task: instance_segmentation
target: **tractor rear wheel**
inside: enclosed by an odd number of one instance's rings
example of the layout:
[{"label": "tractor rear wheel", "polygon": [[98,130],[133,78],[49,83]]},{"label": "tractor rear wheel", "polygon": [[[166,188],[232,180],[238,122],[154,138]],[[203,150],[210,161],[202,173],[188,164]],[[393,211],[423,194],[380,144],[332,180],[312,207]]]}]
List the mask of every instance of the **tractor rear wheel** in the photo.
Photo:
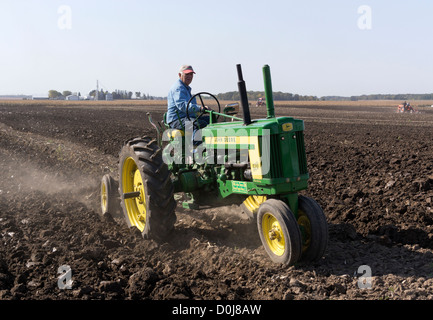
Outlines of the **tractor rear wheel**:
[{"label": "tractor rear wheel", "polygon": [[126,222],[129,227],[135,227],[139,229],[144,238],[159,241],[164,241],[169,234],[173,229],[176,218],[175,212],[176,204],[173,194],[174,190],[167,165],[162,161],[162,151],[159,147],[156,141],[144,136],[143,138],[135,138],[128,141],[121,150],[119,158],[119,190],[121,197],[121,204]]},{"label": "tractor rear wheel", "polygon": [[113,218],[119,217],[121,210],[119,200],[118,186],[118,182],[112,177],[108,174],[105,174],[101,180],[101,212],[103,217],[109,215]]},{"label": "tractor rear wheel", "polygon": [[328,227],[325,214],[317,202],[311,198],[303,196],[299,196],[298,201],[299,205],[297,222],[300,227],[303,241],[302,254],[300,261],[305,262],[314,262],[320,259],[324,255],[328,242]]},{"label": "tractor rear wheel", "polygon": [[277,263],[288,265],[293,265],[300,258],[302,249],[301,234],[295,217],[286,203],[281,200],[273,199],[269,199],[260,205],[257,215],[257,219],[258,231],[263,245],[271,260]]}]

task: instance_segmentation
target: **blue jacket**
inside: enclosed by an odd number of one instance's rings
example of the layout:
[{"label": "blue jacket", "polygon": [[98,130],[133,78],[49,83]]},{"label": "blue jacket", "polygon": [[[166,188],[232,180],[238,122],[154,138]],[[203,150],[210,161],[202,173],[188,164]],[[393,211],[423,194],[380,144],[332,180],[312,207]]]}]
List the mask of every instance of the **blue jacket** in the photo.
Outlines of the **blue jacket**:
[{"label": "blue jacket", "polygon": [[[192,96],[191,92],[191,88],[178,79],[173,85],[170,90],[167,97],[168,107],[166,121],[168,124],[175,120],[179,120],[176,110],[178,113],[180,118],[186,118],[186,108],[188,102]],[[200,106],[196,102],[195,97],[191,102],[189,109],[189,118],[195,118],[197,113],[200,111]]]}]

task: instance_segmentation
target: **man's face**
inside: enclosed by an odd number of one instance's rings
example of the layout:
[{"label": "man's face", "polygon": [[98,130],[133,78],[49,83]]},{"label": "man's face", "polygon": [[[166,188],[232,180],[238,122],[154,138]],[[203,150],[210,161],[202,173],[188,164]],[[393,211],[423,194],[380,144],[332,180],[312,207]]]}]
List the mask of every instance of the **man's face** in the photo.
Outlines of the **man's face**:
[{"label": "man's face", "polygon": [[183,73],[183,72],[179,74],[179,76],[182,82],[183,82],[188,86],[189,86],[193,79],[194,72],[193,74],[193,72],[187,73]]}]

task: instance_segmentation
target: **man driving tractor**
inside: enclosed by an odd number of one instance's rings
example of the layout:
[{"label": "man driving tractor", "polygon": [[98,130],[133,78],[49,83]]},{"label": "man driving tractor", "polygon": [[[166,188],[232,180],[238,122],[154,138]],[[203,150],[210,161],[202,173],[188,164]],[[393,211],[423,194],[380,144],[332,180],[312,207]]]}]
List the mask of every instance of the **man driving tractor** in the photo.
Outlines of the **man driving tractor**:
[{"label": "man driving tractor", "polygon": [[[188,102],[192,97],[190,85],[193,79],[195,72],[191,65],[182,65],[179,71],[179,79],[174,83],[169,92],[167,98],[168,106],[166,122],[168,123],[171,128],[182,130],[185,130],[185,118],[187,117],[186,110]],[[203,116],[196,118],[198,114],[206,110],[206,106],[199,106],[195,98],[191,101],[188,112],[190,118],[194,119],[193,135],[200,129],[206,127],[209,123],[209,116]]]}]

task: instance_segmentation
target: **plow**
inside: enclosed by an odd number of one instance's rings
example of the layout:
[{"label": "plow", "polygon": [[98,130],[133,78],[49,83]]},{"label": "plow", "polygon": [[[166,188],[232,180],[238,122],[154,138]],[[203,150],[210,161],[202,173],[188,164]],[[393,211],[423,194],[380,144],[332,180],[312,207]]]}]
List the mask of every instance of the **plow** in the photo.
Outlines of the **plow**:
[{"label": "plow", "polygon": [[[146,240],[168,241],[175,228],[177,202],[180,198],[182,208],[197,210],[230,205],[238,205],[251,220],[255,220],[262,244],[271,261],[285,265],[292,265],[298,262],[310,263],[321,259],[327,247],[328,239],[328,228],[325,215],[318,202],[300,192],[307,189],[309,177],[304,139],[304,121],[290,117],[276,117],[274,108],[270,70],[268,65],[263,66],[263,73],[266,101],[266,118],[251,119],[246,88],[241,66],[237,64],[238,85],[240,103],[227,104],[221,111],[220,101],[213,95],[206,92],[197,93],[188,101],[187,118],[183,130],[171,129],[163,117],[162,122],[154,122],[150,113],[148,119],[156,131],[156,138],[146,136],[130,138],[122,147],[119,154],[118,175],[105,174],[101,181],[101,210],[104,215],[114,215],[119,212],[129,227],[138,229]],[[216,107],[206,109],[196,117],[189,116],[188,110],[192,100],[197,97],[204,107],[203,95],[210,96],[215,102]],[[209,115],[210,123],[196,133],[193,129],[197,124],[197,118]],[[242,116],[237,115],[241,110]]]}]

